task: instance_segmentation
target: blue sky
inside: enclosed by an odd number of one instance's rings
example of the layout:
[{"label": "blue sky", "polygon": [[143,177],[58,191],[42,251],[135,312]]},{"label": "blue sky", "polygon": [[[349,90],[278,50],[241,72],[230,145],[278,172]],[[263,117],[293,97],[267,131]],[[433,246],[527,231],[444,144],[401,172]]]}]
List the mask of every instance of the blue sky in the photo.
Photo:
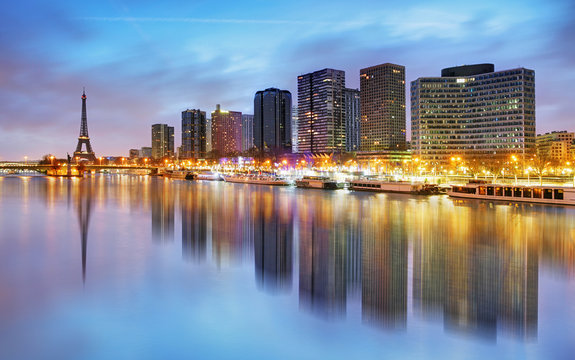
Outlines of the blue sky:
[{"label": "blue sky", "polygon": [[522,66],[536,70],[537,106],[537,131],[575,130],[575,108],[572,89],[575,80],[575,3],[565,0],[477,1],[292,1],[276,2],[259,0],[247,1],[62,1],[50,2],[25,0],[0,4],[0,161],[9,159],[38,158],[47,153],[63,156],[74,151],[79,131],[82,87],[86,86],[90,135],[96,155],[127,155],[129,149],[150,145],[150,124],[162,122],[176,126],[176,146],[179,142],[180,112],[187,108],[199,108],[210,113],[218,102],[226,109],[253,113],[253,95],[258,90],[273,86],[289,90],[297,97],[297,75],[328,67],[345,70],[347,87],[359,87],[359,69],[389,61],[406,66],[407,83],[421,76],[439,76],[442,67],[492,61],[498,70]]}]

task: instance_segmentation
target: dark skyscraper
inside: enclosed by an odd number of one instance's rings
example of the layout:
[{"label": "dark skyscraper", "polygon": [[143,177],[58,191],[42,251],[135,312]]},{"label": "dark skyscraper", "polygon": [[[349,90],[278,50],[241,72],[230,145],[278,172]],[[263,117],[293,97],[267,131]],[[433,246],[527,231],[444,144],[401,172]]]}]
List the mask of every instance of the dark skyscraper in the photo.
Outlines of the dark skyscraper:
[{"label": "dark skyscraper", "polygon": [[346,143],[346,151],[351,152],[358,151],[360,147],[360,91],[356,89],[350,89],[346,88],[344,92],[345,96],[345,111]]},{"label": "dark skyscraper", "polygon": [[206,114],[204,111],[196,110],[188,110],[182,111],[182,158],[188,159],[192,158],[197,159],[205,158],[207,152],[206,148],[207,132],[206,126],[207,128]]},{"label": "dark skyscraper", "polygon": [[362,151],[376,151],[394,149],[404,149],[406,145],[406,119],[405,96],[405,66],[387,63],[360,70],[360,88],[361,126],[360,131]]},{"label": "dark skyscraper", "polygon": [[169,126],[165,124],[153,124],[152,127],[152,157],[156,160],[161,159],[165,157],[172,157],[174,154],[174,128]]},{"label": "dark skyscraper", "polygon": [[324,69],[314,72],[298,76],[298,152],[327,153],[345,150],[345,120],[344,103],[345,71],[330,69]]},{"label": "dark skyscraper", "polygon": [[292,149],[291,132],[291,108],[292,100],[290,91],[273,88],[269,88],[265,90],[256,92],[254,99],[254,109],[253,132],[254,144],[259,150],[270,151],[274,153],[291,153]]}]

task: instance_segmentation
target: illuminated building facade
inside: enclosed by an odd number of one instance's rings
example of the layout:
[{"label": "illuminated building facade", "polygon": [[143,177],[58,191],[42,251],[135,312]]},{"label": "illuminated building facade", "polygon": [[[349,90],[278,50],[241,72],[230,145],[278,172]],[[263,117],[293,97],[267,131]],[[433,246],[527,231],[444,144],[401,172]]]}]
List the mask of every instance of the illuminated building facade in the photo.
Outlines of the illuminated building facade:
[{"label": "illuminated building facade", "polygon": [[411,83],[411,117],[412,135],[411,144],[414,155],[425,161],[446,163],[450,157],[456,154],[468,158],[472,157],[485,158],[507,158],[514,154],[524,159],[535,152],[535,74],[533,70],[522,68],[494,72],[494,64],[476,64],[443,69],[440,77],[429,77],[419,78]]},{"label": "illuminated building facade", "polygon": [[242,113],[240,112],[220,110],[220,104],[218,104],[215,111],[213,111],[211,116],[212,124],[212,150],[217,152],[218,156],[226,156],[232,154],[237,153],[242,151]]},{"label": "illuminated building facade", "polygon": [[291,125],[292,137],[292,153],[298,153],[297,141],[298,135],[298,129],[297,125],[298,121],[298,111],[297,106],[292,106],[292,121]]},{"label": "illuminated building facade", "polygon": [[188,159],[201,159],[206,157],[207,152],[206,148],[207,132],[207,124],[205,111],[202,111],[193,109],[189,109],[182,112],[182,146],[181,158]]},{"label": "illuminated building facade", "polygon": [[314,72],[298,76],[298,153],[325,153],[345,151],[345,112],[344,105],[345,71],[330,69],[324,69]]},{"label": "illuminated building facade", "polygon": [[405,150],[406,140],[405,78],[405,67],[400,65],[387,63],[360,70],[360,96],[361,118],[360,130],[361,144],[361,151],[398,150]]},{"label": "illuminated building facade", "polygon": [[346,88],[344,91],[345,101],[344,99],[345,109],[345,122],[346,144],[346,151],[353,152],[360,150],[360,91],[357,89],[352,89]]},{"label": "illuminated building facade", "polygon": [[242,116],[242,151],[247,151],[251,149],[254,145],[253,126],[254,119],[254,115],[244,114]]},{"label": "illuminated building facade", "polygon": [[158,160],[164,158],[171,158],[174,154],[174,127],[169,126],[165,124],[153,124],[152,127],[152,159]]},{"label": "illuminated building facade", "polygon": [[537,151],[537,155],[547,160],[558,162],[565,162],[573,160],[572,153],[573,145],[575,138],[575,133],[564,131],[536,135],[536,139]]},{"label": "illuminated building facade", "polygon": [[292,99],[290,91],[271,88],[261,91],[257,91],[254,98],[254,112],[253,131],[254,145],[262,151],[269,150],[275,153],[292,153],[291,126],[291,113]]}]

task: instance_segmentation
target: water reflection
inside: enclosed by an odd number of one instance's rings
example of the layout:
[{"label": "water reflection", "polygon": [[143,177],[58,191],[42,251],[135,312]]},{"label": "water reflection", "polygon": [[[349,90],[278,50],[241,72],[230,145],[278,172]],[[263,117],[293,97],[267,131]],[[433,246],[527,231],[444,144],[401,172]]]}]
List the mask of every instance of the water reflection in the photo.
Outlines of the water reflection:
[{"label": "water reflection", "polygon": [[407,312],[407,261],[408,255],[405,216],[408,216],[397,201],[384,201],[379,207],[370,209],[373,214],[365,216],[362,225],[363,229],[362,274],[362,317],[365,322],[372,323],[386,328],[401,329],[406,328]]},{"label": "water reflection", "polygon": [[182,236],[182,255],[187,259],[198,262],[204,262],[207,256],[208,232],[209,227],[208,222],[210,219],[209,208],[210,202],[208,197],[208,193],[195,186],[184,187],[180,194],[181,210]]},{"label": "water reflection", "polygon": [[172,242],[174,239],[174,234],[175,202],[174,188],[169,180],[164,181],[155,181],[151,183],[152,221],[152,234],[154,241],[162,243],[167,242]]},{"label": "water reflection", "polygon": [[273,293],[290,291],[292,286],[293,258],[293,216],[291,207],[289,202],[282,201],[286,198],[275,197],[268,191],[254,191],[250,200],[251,208],[249,220],[253,222],[253,226],[247,226],[248,231],[244,233],[248,238],[253,234],[254,253],[255,275],[257,284],[260,288]]},{"label": "water reflection", "polygon": [[[41,199],[50,210],[62,202],[69,202],[79,221],[81,238],[82,276],[85,281],[88,247],[88,229],[96,207],[103,209],[114,206],[121,209],[138,210],[151,222],[152,252],[159,243],[170,246],[181,225],[181,249],[183,258],[190,262],[217,267],[230,263],[253,267],[255,283],[262,292],[292,297],[304,312],[327,319],[341,319],[358,315],[363,323],[383,329],[408,331],[414,322],[423,321],[438,324],[446,331],[494,340],[500,333],[529,341],[538,337],[540,276],[541,268],[567,278],[572,277],[575,261],[575,209],[547,206],[511,205],[469,201],[453,201],[448,198],[318,191],[235,184],[179,181],[124,176],[120,177],[98,177],[80,180],[42,179],[0,181],[0,195],[4,202],[15,196],[23,202]],[[103,270],[91,265],[91,273]],[[360,312],[349,311],[352,306],[360,308]],[[94,239],[94,233],[90,239],[104,242],[110,239]]]},{"label": "water reflection", "polygon": [[[92,202],[95,187],[93,179],[88,178],[78,183],[77,186],[74,186],[72,191],[67,193],[72,195],[75,202],[81,236],[82,279],[85,284],[86,278],[87,249],[88,247],[88,232],[91,214],[93,206],[93,200]],[[69,185],[73,183],[68,183]]]},{"label": "water reflection", "polygon": [[299,228],[299,293],[300,307],[330,318],[346,315],[347,286],[345,261],[346,259],[346,250],[344,225],[340,221],[343,209],[335,205],[333,197],[324,197],[317,193],[310,194],[310,199],[301,205]]}]

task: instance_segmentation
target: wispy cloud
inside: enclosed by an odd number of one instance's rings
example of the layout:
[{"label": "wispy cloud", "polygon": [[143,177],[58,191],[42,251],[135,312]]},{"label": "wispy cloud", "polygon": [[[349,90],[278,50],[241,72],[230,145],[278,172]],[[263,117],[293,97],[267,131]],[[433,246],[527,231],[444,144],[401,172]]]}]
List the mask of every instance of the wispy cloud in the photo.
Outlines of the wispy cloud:
[{"label": "wispy cloud", "polygon": [[267,20],[255,19],[226,19],[204,18],[171,17],[82,17],[78,20],[109,22],[156,23],[205,23],[238,24],[255,24],[278,25],[343,25],[364,25],[364,23],[359,21],[355,22],[351,21],[343,22],[310,21],[292,20],[287,20],[271,19]]}]

